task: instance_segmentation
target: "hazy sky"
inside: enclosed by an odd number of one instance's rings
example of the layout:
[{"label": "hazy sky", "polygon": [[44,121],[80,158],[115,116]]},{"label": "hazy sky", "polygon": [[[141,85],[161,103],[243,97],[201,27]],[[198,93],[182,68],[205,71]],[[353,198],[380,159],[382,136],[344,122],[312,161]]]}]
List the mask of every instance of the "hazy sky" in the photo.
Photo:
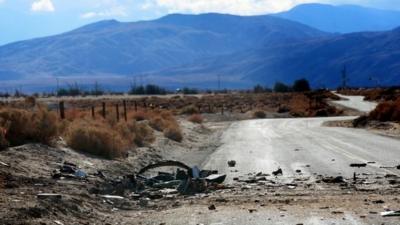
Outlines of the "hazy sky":
[{"label": "hazy sky", "polygon": [[288,10],[298,4],[315,2],[333,4],[354,4],[379,8],[400,10],[400,0],[0,0],[0,45],[15,41],[54,34],[70,30],[85,24],[101,20],[114,18],[123,21],[132,21],[153,19],[164,15],[170,13],[178,12],[183,13],[194,13],[215,12],[245,15],[265,14]]}]

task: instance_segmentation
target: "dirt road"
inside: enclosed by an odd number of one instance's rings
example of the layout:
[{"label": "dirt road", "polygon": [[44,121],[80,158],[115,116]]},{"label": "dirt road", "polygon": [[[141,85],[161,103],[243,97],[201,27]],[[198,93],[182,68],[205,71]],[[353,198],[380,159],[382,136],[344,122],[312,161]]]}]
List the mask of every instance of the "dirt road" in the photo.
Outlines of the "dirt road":
[{"label": "dirt road", "polygon": [[[332,120],[349,119],[349,117],[335,118],[280,119],[253,120],[237,122],[231,125],[222,138],[222,146],[212,154],[204,164],[204,168],[215,169],[227,173],[230,179],[253,172],[260,172],[269,173],[281,167],[284,177],[292,177],[297,174],[296,170],[301,170],[301,174],[308,175],[318,174],[330,176],[340,176],[351,177],[354,172],[374,174],[385,174],[389,172],[400,175],[400,171],[395,169],[391,170],[380,168],[382,166],[394,166],[399,164],[400,154],[400,140],[380,136],[361,129],[338,128],[321,126],[323,122]],[[367,167],[358,169],[350,167],[350,163],[370,163]],[[227,167],[227,160],[236,160],[237,166],[233,169]]]},{"label": "dirt road", "polygon": [[[280,167],[283,171],[283,175],[288,178],[293,177],[300,170],[302,174],[307,175],[341,176],[352,177],[354,172],[360,173],[377,174],[375,175],[390,173],[400,175],[399,171],[394,169],[380,168],[394,166],[399,164],[400,154],[400,140],[377,135],[362,129],[355,129],[323,126],[323,123],[329,121],[353,119],[355,117],[335,117],[331,118],[272,119],[240,121],[232,124],[222,137],[222,144],[208,159],[203,165],[205,168],[214,169],[227,173],[230,179],[253,172],[259,172],[270,173]],[[340,104],[344,106],[350,106],[362,112],[367,112],[373,109],[376,104],[371,102],[364,101],[362,96],[340,96],[349,100],[336,101],[335,104]],[[234,160],[238,163],[234,171],[226,166],[228,160]],[[354,168],[349,166],[353,163],[368,163],[365,168]]]},{"label": "dirt road", "polygon": [[350,96],[342,95],[337,93],[333,93],[336,95],[342,98],[342,100],[335,101],[331,101],[335,104],[341,105],[345,107],[357,110],[363,113],[366,113],[372,111],[377,105],[377,103],[376,102],[364,101],[364,96]]}]

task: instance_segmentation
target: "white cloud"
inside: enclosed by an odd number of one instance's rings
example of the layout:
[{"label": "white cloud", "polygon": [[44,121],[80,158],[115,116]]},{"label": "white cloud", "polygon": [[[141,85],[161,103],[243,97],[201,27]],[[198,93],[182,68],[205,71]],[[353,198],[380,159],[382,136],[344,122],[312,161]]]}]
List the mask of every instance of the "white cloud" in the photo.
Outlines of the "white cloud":
[{"label": "white cloud", "polygon": [[89,19],[97,17],[119,17],[123,16],[123,17],[128,15],[126,11],[126,8],[122,6],[116,6],[109,9],[104,10],[100,11],[95,11],[87,12],[81,15],[81,18],[85,19]]},{"label": "white cloud", "polygon": [[[214,12],[235,14],[242,15],[250,15],[268,13],[272,13],[287,10],[293,7],[298,4],[316,2],[316,0],[153,0],[156,6],[165,8],[169,13],[180,12],[197,13]],[[326,0],[321,0],[318,2],[323,2]]]},{"label": "white cloud", "polygon": [[32,3],[31,10],[34,11],[40,11],[51,12],[55,11],[55,8],[51,0],[36,0],[36,1]]}]

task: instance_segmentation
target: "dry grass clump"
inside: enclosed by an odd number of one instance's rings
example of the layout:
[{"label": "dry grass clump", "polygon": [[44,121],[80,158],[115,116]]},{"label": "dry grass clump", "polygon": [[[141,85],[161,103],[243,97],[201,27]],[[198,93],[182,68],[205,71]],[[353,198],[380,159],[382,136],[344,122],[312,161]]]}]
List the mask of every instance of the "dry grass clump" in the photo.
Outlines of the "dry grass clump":
[{"label": "dry grass clump", "polygon": [[115,130],[111,126],[104,122],[98,121],[94,121],[78,120],[71,123],[65,135],[67,143],[70,147],[76,150],[107,158],[109,159],[125,157],[127,155],[127,151],[129,147],[129,141],[125,140],[122,134]]},{"label": "dry grass clump", "polygon": [[180,130],[179,126],[173,125],[169,125],[164,131],[164,136],[170,139],[175,141],[180,142],[183,140],[183,135],[181,129]]},{"label": "dry grass clump", "polygon": [[165,129],[167,125],[167,121],[160,116],[156,116],[156,117],[150,119],[149,124],[152,128],[156,130],[161,132]]},{"label": "dry grass clump", "polygon": [[180,114],[190,114],[188,115],[196,114],[200,113],[198,109],[195,105],[191,105],[183,107],[180,111]]},{"label": "dry grass clump", "polygon": [[8,147],[9,143],[6,138],[6,130],[4,128],[0,127],[0,150]]},{"label": "dry grass clump", "polygon": [[201,114],[194,114],[188,117],[188,121],[193,122],[191,123],[195,123],[202,124],[204,119]]},{"label": "dry grass clump", "polygon": [[395,101],[386,101],[379,104],[369,115],[369,119],[381,121],[383,122],[388,121],[400,121],[400,97]]},{"label": "dry grass clump", "polygon": [[141,121],[149,119],[150,116],[149,113],[142,110],[138,110],[140,111],[135,112],[132,114],[132,118],[137,121]]},{"label": "dry grass clump", "polygon": [[266,113],[264,111],[260,110],[257,110],[253,112],[253,117],[256,118],[266,118]]},{"label": "dry grass clump", "polygon": [[43,108],[39,108],[32,110],[19,109],[11,108],[3,108],[0,112],[0,129],[3,137],[2,144],[6,143],[7,146],[12,146],[19,145],[31,142],[36,142],[45,144],[49,144],[54,137],[58,134],[58,122],[56,114],[47,110]]},{"label": "dry grass clump", "polygon": [[129,140],[130,144],[134,144],[139,147],[147,146],[155,140],[154,131],[146,124],[148,123],[139,123],[135,121],[131,121],[126,123],[124,122],[119,123],[116,128],[123,135],[124,139]]}]

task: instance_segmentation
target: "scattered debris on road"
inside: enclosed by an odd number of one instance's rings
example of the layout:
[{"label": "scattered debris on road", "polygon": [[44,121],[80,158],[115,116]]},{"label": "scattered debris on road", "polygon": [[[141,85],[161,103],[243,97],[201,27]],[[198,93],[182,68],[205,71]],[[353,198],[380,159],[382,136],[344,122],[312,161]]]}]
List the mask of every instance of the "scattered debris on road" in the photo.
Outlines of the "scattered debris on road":
[{"label": "scattered debris on road", "polygon": [[42,199],[51,199],[55,200],[63,198],[62,197],[62,195],[61,194],[47,193],[41,193],[37,195],[37,198]]},{"label": "scattered debris on road", "polygon": [[400,216],[400,210],[398,211],[387,211],[379,213],[381,214],[381,216],[385,217]]},{"label": "scattered debris on road", "polygon": [[[149,165],[141,169],[136,176],[136,182],[143,183],[145,187],[144,189],[148,189],[146,187],[154,189],[158,189],[157,191],[162,194],[171,194],[171,190],[175,190],[181,194],[188,195],[205,192],[211,190],[223,188],[222,184],[226,178],[226,174],[218,174],[218,171],[212,170],[201,170],[196,166],[190,167],[185,164],[181,162],[175,161],[164,161]],[[172,167],[178,167],[175,173],[161,172],[154,176],[150,177],[146,177],[142,175],[144,173],[152,169],[163,167]],[[165,191],[167,188],[168,192]],[[179,169],[183,168],[184,170]]]},{"label": "scattered debris on road", "polygon": [[326,177],[322,178],[322,181],[325,183],[344,183],[345,181],[343,177],[341,176],[337,176],[335,177]]},{"label": "scattered debris on road", "polygon": [[278,170],[272,172],[272,173],[274,176],[283,175],[283,172],[281,168],[276,169]]},{"label": "scattered debris on road", "polygon": [[235,160],[232,160],[228,161],[228,166],[231,167],[235,167],[236,163],[236,161]]},{"label": "scattered debris on road", "polygon": [[354,163],[350,164],[350,167],[357,167],[358,168],[365,167],[368,165],[365,163]]},{"label": "scattered debris on road", "polygon": [[83,179],[87,178],[87,173],[80,169],[79,168],[76,164],[69,162],[64,162],[60,167],[59,171],[53,171],[53,176],[52,174],[53,179],[69,178],[72,179],[72,178]]},{"label": "scattered debris on road", "polygon": [[216,206],[213,204],[209,206],[208,209],[211,210],[216,210]]}]

